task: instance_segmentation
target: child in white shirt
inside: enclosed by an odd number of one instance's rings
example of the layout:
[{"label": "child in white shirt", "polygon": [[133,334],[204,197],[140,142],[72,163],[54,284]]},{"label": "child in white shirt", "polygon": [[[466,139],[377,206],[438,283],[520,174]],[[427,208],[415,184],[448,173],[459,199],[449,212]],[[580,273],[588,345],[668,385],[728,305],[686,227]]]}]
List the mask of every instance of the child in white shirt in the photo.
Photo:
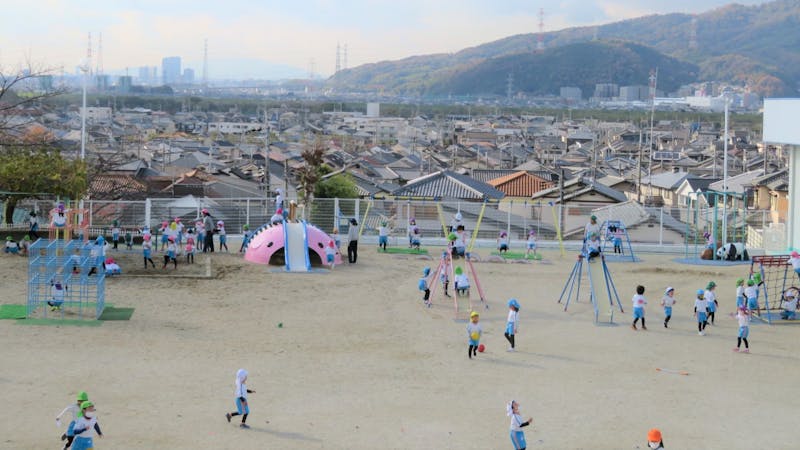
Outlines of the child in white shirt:
[{"label": "child in white shirt", "polygon": [[664,323],[664,327],[668,329],[668,323],[671,318],[673,305],[677,302],[674,297],[675,290],[671,287],[667,287],[664,296],[661,301],[661,304],[664,308],[665,318]]},{"label": "child in white shirt", "polygon": [[747,302],[747,306],[750,311],[759,310],[758,300],[757,299],[758,295],[758,291],[756,287],[755,279],[749,279],[747,282],[747,286],[744,290],[744,294]]},{"label": "child in white shirt", "polygon": [[93,403],[89,401],[84,401],[81,405],[81,416],[77,419],[73,430],[75,437],[72,447],[73,450],[90,450],[94,448],[93,445],[92,433],[96,432],[99,437],[104,437],[101,431],[95,415],[95,409]]},{"label": "child in white shirt", "polygon": [[513,400],[507,404],[507,415],[511,418],[510,429],[510,438],[515,450],[523,450],[527,448],[524,432],[521,429],[532,424],[532,419],[530,416],[527,421],[523,421],[522,417],[519,413],[519,403]]},{"label": "child in white shirt", "polygon": [[632,329],[637,330],[636,325],[640,318],[642,322],[642,330],[647,330],[645,322],[645,310],[644,308],[647,303],[645,298],[643,295],[645,291],[645,287],[640,285],[636,289],[636,294],[632,297],[633,309],[633,314],[634,320],[632,324]]},{"label": "child in white shirt", "polygon": [[482,328],[479,322],[479,314],[473,311],[470,315],[470,321],[466,327],[469,345],[468,350],[468,356],[470,359],[477,354],[480,338],[482,334]]},{"label": "child in white shirt", "polygon": [[430,275],[431,270],[430,267],[425,267],[422,272],[423,276],[418,280],[418,286],[419,290],[423,291],[424,293],[423,301],[427,307],[431,307],[430,296],[430,290],[428,278]]},{"label": "child in white shirt", "polygon": [[536,258],[536,250],[537,248],[535,231],[530,229],[528,237],[526,244],[526,250],[525,259],[528,259],[532,253]]},{"label": "child in white shirt", "polygon": [[781,319],[786,320],[794,320],[796,317],[796,312],[798,304],[797,292],[793,287],[784,293],[784,297],[783,304],[784,311],[781,312]]},{"label": "child in white shirt", "polygon": [[498,236],[497,241],[498,250],[501,254],[503,252],[507,252],[509,248],[508,235],[506,231],[501,231]]},{"label": "child in white shirt", "polygon": [[705,291],[701,289],[697,291],[697,297],[694,304],[694,314],[697,318],[698,326],[698,334],[704,337],[705,333],[704,331],[707,324],[707,301],[705,297]]},{"label": "child in white shirt", "polygon": [[455,275],[454,284],[457,295],[467,295],[469,291],[470,285],[469,280],[467,274],[463,271],[462,267],[458,266],[455,270]]},{"label": "child in white shirt", "polygon": [[217,232],[219,236],[219,246],[221,252],[222,250],[223,246],[228,253],[227,239],[224,222],[220,220],[217,223]]},{"label": "child in white shirt", "polygon": [[741,352],[749,353],[749,344],[748,340],[749,332],[749,326],[751,318],[750,313],[745,307],[740,307],[737,311],[737,317],[739,324],[737,343],[737,347],[732,350],[739,353],[742,342],[745,344],[745,349]]},{"label": "child in white shirt", "polygon": [[800,254],[796,251],[792,251],[791,253],[791,257],[789,258],[788,263],[791,264],[796,274],[800,277]]},{"label": "child in white shirt", "polygon": [[88,394],[82,390],[77,396],[77,402],[69,405],[56,417],[56,425],[60,427],[60,418],[66,415],[71,415],[72,418],[68,425],[66,432],[61,437],[61,441],[66,441],[63,448],[65,449],[70,447],[74,438],[74,428],[79,417],[81,417],[81,406],[84,401],[88,401]]},{"label": "child in white shirt", "polygon": [[515,351],[515,334],[517,333],[518,325],[518,314],[520,306],[516,299],[512,298],[508,303],[509,310],[506,328],[504,335],[510,344],[508,351],[511,352]]},{"label": "child in white shirt", "polygon": [[389,229],[386,221],[382,221],[378,229],[379,242],[378,243],[379,246],[385,253],[388,242]]},{"label": "child in white shirt", "polygon": [[710,281],[707,286],[704,294],[707,301],[708,313],[708,318],[711,324],[714,325],[715,313],[717,309],[718,303],[714,290],[717,284],[713,281]]},{"label": "child in white shirt", "polygon": [[745,293],[744,295],[745,290],[744,285],[745,281],[744,278],[738,278],[736,281],[736,303],[737,309],[741,307],[745,306]]},{"label": "child in white shirt", "polygon": [[255,391],[246,388],[246,384],[248,373],[245,369],[240,369],[237,371],[235,385],[236,385],[235,400],[237,410],[231,413],[227,413],[226,417],[229,423],[230,423],[232,417],[242,415],[242,420],[240,426],[242,428],[251,428],[246,424],[246,420],[249,413],[249,405],[247,399],[247,394],[251,393],[255,393]]},{"label": "child in white shirt", "polygon": [[330,240],[328,244],[325,249],[326,261],[329,266],[331,270],[333,270],[335,263],[336,248],[334,240]]}]

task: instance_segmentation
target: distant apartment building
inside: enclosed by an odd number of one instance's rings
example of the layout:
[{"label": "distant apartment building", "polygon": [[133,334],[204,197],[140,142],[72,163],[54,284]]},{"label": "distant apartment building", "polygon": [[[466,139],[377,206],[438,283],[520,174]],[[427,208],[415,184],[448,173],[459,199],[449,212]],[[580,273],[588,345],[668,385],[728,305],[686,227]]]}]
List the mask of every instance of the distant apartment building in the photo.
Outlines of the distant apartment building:
[{"label": "distant apartment building", "polygon": [[166,57],[162,59],[162,78],[163,84],[167,85],[179,83],[181,82],[181,77],[182,73],[181,68],[181,58],[176,56],[171,57]]},{"label": "distant apartment building", "polygon": [[578,87],[560,87],[560,98],[564,99],[569,103],[577,103],[582,101],[582,90]]},{"label": "distant apartment building", "polygon": [[264,127],[264,123],[238,122],[213,122],[208,124],[208,132],[214,132],[226,134],[243,133],[260,130]]},{"label": "distant apartment building", "polygon": [[368,117],[375,118],[380,117],[380,103],[372,102],[368,103],[367,102],[367,106],[366,115]]},{"label": "distant apartment building", "polygon": [[131,76],[118,76],[117,88],[116,90],[121,93],[126,93],[130,92],[133,84],[133,80]]},{"label": "distant apartment building", "polygon": [[158,75],[157,77],[158,70],[156,66],[143,66],[138,68],[138,83],[145,85],[153,85],[158,83]]},{"label": "distant apartment building", "polygon": [[618,95],[620,101],[629,102],[649,100],[649,87],[641,85],[634,85],[632,86],[623,86],[619,88],[619,97]]},{"label": "distant apartment building", "polygon": [[183,83],[188,84],[194,84],[195,77],[195,73],[193,69],[189,68],[185,68],[183,72],[183,76],[182,79]]},{"label": "distant apartment building", "polygon": [[615,98],[619,96],[619,85],[612,83],[600,83],[595,85],[594,99],[610,99]]}]

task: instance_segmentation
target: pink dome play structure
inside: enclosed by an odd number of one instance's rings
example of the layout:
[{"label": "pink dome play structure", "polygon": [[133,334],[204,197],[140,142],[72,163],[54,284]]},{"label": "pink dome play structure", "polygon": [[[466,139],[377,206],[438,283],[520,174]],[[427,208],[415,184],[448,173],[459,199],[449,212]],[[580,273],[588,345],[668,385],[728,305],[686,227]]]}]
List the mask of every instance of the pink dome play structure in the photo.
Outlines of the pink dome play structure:
[{"label": "pink dome play structure", "polygon": [[[309,225],[303,222],[276,225],[266,224],[256,230],[247,247],[244,258],[248,261],[259,264],[285,265],[287,271],[309,271],[312,265],[322,265],[326,259],[325,254],[325,248],[332,239],[329,235],[313,225]],[[335,258],[335,264],[341,264],[341,254],[337,251]]]}]

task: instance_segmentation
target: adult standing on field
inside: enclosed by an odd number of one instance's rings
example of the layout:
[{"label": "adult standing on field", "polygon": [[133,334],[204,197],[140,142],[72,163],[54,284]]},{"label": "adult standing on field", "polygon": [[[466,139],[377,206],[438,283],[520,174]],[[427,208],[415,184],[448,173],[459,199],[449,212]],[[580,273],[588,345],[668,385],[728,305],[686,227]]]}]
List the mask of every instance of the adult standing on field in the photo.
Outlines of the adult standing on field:
[{"label": "adult standing on field", "polygon": [[597,221],[597,217],[594,215],[592,215],[589,222],[586,224],[585,228],[584,239],[584,243],[594,232],[600,237],[600,226]]},{"label": "adult standing on field", "polygon": [[357,259],[357,252],[359,232],[358,221],[354,218],[350,218],[350,225],[348,231],[348,261],[352,264],[356,263]]},{"label": "adult standing on field", "polygon": [[202,213],[203,217],[203,226],[205,230],[205,235],[204,239],[203,252],[214,252],[214,241],[213,236],[215,225],[213,220],[208,210],[203,208]]}]

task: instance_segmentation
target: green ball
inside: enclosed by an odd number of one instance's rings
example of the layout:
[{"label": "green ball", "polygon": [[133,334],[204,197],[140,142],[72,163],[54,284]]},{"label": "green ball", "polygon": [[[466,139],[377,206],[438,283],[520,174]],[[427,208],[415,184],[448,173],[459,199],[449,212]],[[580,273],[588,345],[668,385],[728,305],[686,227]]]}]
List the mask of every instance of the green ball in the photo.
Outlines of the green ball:
[{"label": "green ball", "polygon": [[277,324],[278,328],[283,328],[283,324],[282,322]]}]

